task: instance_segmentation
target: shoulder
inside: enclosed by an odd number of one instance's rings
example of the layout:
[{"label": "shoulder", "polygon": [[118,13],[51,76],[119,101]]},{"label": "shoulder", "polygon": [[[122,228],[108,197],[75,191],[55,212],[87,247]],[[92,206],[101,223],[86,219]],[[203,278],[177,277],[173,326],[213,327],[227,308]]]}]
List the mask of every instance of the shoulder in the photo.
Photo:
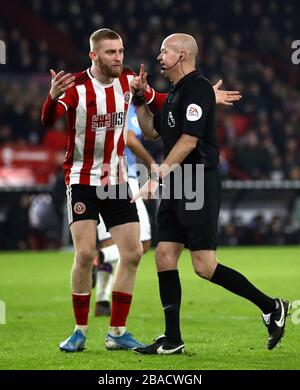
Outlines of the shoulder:
[{"label": "shoulder", "polygon": [[87,70],[82,71],[77,73],[74,73],[73,75],[75,78],[75,86],[85,84],[90,78],[88,74]]},{"label": "shoulder", "polygon": [[198,91],[199,93],[203,92],[204,93],[214,93],[212,83],[199,72],[197,72],[186,80],[187,81],[183,83],[183,90],[186,91]]},{"label": "shoulder", "polygon": [[125,65],[123,66],[122,75],[132,76],[136,76],[136,74],[129,66]]}]

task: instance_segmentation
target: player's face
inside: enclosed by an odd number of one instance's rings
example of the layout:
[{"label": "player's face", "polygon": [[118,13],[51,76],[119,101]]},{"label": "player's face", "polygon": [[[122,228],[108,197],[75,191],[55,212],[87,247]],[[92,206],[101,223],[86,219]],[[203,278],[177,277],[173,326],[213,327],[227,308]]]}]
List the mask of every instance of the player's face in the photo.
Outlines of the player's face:
[{"label": "player's face", "polygon": [[106,39],[98,43],[97,47],[93,51],[94,55],[93,60],[96,66],[98,66],[102,74],[106,76],[116,78],[120,76],[122,72],[123,65],[124,51],[122,40],[119,39],[113,40]]}]

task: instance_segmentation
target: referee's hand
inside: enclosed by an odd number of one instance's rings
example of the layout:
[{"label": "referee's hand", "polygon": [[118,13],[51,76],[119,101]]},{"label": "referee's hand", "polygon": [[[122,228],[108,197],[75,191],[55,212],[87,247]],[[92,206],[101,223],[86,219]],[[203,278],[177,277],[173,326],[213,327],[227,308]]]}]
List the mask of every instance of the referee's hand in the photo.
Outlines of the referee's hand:
[{"label": "referee's hand", "polygon": [[157,194],[158,186],[159,188],[159,183],[157,180],[153,180],[149,179],[133,197],[131,201],[131,203],[135,203],[134,202],[141,197],[144,199],[155,199]]},{"label": "referee's hand", "polygon": [[220,88],[222,84],[222,80],[220,79],[213,87],[215,94],[216,100],[216,104],[230,105],[232,107],[233,103],[239,101],[242,97],[239,91],[234,91],[220,90]]}]

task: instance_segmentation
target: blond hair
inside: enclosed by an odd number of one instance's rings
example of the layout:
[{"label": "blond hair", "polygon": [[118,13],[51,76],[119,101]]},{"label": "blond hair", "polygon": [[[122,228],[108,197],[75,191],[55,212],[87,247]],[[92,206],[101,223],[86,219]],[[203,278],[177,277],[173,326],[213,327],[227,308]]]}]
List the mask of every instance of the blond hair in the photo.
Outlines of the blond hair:
[{"label": "blond hair", "polygon": [[111,29],[103,28],[92,33],[90,37],[90,46],[91,50],[100,42],[104,40],[115,40],[119,39],[122,40],[121,36]]}]

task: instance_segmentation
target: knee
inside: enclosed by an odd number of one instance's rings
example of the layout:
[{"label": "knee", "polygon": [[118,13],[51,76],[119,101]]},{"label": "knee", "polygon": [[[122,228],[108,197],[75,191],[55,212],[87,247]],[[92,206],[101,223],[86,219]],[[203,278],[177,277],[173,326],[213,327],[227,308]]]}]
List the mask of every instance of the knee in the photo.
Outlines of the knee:
[{"label": "knee", "polygon": [[134,267],[138,267],[139,264],[142,256],[143,254],[143,250],[142,245],[140,245],[135,248],[127,252],[123,252],[120,257],[122,262],[130,266]]},{"label": "knee", "polygon": [[197,275],[202,278],[210,281],[214,273],[215,269],[217,265],[217,261],[213,259],[208,259],[210,260],[205,260],[199,261],[195,264],[194,265],[194,270]]},{"label": "knee", "polygon": [[83,268],[87,267],[91,267],[93,260],[93,259],[96,254],[96,250],[88,247],[86,248],[82,248],[76,251],[75,258],[76,265]]},{"label": "knee", "polygon": [[156,252],[156,262],[157,270],[159,271],[163,271],[171,269],[175,269],[177,265],[177,258],[175,254],[171,251],[163,249],[158,248]]}]

